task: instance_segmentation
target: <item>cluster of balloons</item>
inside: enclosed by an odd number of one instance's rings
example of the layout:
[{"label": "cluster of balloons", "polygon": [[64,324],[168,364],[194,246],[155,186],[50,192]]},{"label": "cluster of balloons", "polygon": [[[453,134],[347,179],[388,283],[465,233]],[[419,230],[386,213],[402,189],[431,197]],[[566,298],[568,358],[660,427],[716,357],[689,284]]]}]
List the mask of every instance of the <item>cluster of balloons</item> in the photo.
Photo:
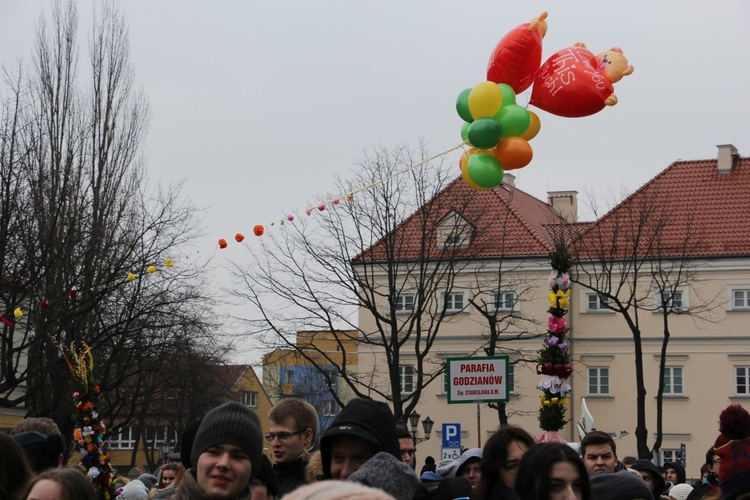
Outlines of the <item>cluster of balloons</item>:
[{"label": "cluster of balloons", "polygon": [[460,165],[463,178],[472,188],[480,190],[493,188],[502,182],[504,171],[521,168],[529,164],[533,156],[533,151],[528,141],[536,136],[541,126],[538,115],[516,104],[516,93],[510,85],[503,83],[498,84],[490,81],[485,81],[460,93],[456,103],[457,112],[464,121],[461,131],[462,139],[473,147],[461,156]]},{"label": "cluster of balloons", "polygon": [[519,25],[502,38],[491,55],[487,70],[487,80],[460,93],[456,105],[457,112],[464,121],[461,131],[462,139],[472,147],[461,157],[460,164],[463,179],[474,189],[490,189],[502,183],[504,170],[519,169],[529,164],[534,155],[528,142],[538,134],[541,125],[538,115],[516,104],[516,94],[533,86],[530,104],[557,116],[572,117],[588,116],[617,103],[612,84],[634,71],[620,49],[616,48],[594,55],[582,43],[557,51],[542,65],[542,40],[547,30],[547,12],[529,22]]}]

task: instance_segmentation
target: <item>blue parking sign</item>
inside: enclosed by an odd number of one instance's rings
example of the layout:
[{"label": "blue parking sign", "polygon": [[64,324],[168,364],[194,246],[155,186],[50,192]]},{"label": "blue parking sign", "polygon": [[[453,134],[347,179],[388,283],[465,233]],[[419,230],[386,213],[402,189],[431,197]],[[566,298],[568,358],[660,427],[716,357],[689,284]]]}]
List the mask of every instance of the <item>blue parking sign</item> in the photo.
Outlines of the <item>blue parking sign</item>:
[{"label": "blue parking sign", "polygon": [[461,431],[459,423],[442,423],[442,448],[461,448]]}]

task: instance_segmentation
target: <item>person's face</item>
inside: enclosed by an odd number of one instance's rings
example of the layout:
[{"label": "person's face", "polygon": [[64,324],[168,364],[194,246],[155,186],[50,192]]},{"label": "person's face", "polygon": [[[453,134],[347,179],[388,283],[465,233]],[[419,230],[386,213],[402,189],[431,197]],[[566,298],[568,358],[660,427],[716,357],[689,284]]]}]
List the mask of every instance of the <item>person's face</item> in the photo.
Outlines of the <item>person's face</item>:
[{"label": "person's face", "polygon": [[481,477],[480,460],[478,459],[471,459],[465,463],[461,471],[461,476],[467,478],[473,490],[475,489],[479,482]]},{"label": "person's face", "polygon": [[523,443],[519,441],[513,441],[508,444],[506,462],[502,464],[499,472],[502,483],[511,489],[515,489],[516,474],[521,460],[527,450],[527,446]]},{"label": "person's face", "polygon": [[291,462],[297,459],[304,451],[310,447],[313,437],[313,429],[298,429],[295,419],[292,416],[280,422],[269,421],[270,434],[274,435],[272,442],[271,440],[275,463]]},{"label": "person's face", "polygon": [[581,478],[577,468],[570,462],[565,461],[555,463],[552,468],[549,481],[550,489],[550,500],[582,500],[583,496],[581,488]]},{"label": "person's face", "polygon": [[228,444],[220,444],[208,448],[200,454],[196,466],[196,479],[198,484],[208,497],[219,499],[230,498],[238,495],[248,487],[252,472],[252,464],[247,454],[239,447]]},{"label": "person's face", "polygon": [[617,456],[612,450],[611,445],[607,444],[601,444],[597,445],[590,445],[586,447],[583,459],[586,469],[589,475],[593,474],[595,472],[605,470],[609,472],[613,472],[617,463]]},{"label": "person's face", "polygon": [[267,489],[267,486],[260,481],[256,479],[251,482],[251,495],[250,500],[273,500],[274,497],[273,494],[269,493]]},{"label": "person's face", "polygon": [[649,471],[642,470],[638,471],[641,476],[643,480],[651,491],[653,492],[654,488],[654,482],[655,484],[654,478],[651,472]]},{"label": "person's face", "polygon": [[34,486],[27,497],[28,500],[56,500],[63,497],[62,490],[59,484],[54,481],[45,479],[37,482]]},{"label": "person's face", "polygon": [[163,487],[167,487],[174,483],[175,479],[176,479],[177,471],[168,469],[162,471],[162,479]]},{"label": "person's face", "polygon": [[330,467],[332,478],[337,479],[345,480],[356,471],[378,452],[377,447],[373,444],[359,438],[351,436],[338,436],[333,438],[331,446],[331,462]]},{"label": "person's face", "polygon": [[673,484],[677,484],[678,479],[678,475],[676,470],[673,468],[667,468],[665,471],[665,479]]},{"label": "person's face", "polygon": [[720,470],[720,457],[714,453],[712,462],[709,467],[709,471],[712,472],[716,473],[719,477],[720,478],[721,476],[719,472]]},{"label": "person's face", "polygon": [[412,438],[407,437],[399,438],[400,448],[402,459],[409,467],[414,468],[414,461],[415,449]]}]

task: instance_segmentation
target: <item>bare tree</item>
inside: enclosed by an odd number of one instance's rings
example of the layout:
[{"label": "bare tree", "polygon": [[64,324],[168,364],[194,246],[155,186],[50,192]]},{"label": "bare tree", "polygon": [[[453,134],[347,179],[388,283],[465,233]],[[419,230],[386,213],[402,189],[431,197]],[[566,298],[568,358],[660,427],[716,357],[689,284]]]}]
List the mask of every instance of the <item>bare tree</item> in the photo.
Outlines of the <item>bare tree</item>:
[{"label": "bare tree", "polygon": [[[136,91],[134,74],[129,61],[127,29],[121,14],[108,3],[96,20],[90,40],[88,86],[82,85],[78,72],[77,15],[74,2],[53,4],[50,21],[40,19],[32,67],[6,79],[8,97],[3,101],[0,144],[0,183],[5,194],[0,202],[0,246],[3,312],[0,390],[0,405],[28,407],[32,414],[52,416],[66,433],[71,431],[69,375],[58,349],[86,342],[94,351],[97,374],[107,403],[103,418],[125,424],[138,413],[138,402],[147,393],[156,398],[164,367],[185,350],[223,352],[215,346],[204,263],[180,259],[197,233],[195,208],[182,200],[177,186],[166,191],[147,189],[142,150],[150,112],[144,96]],[[11,313],[17,307],[26,312],[18,322]]]},{"label": "bare tree", "polygon": [[[233,292],[251,306],[257,317],[248,319],[252,334],[264,340],[269,347],[285,347],[295,349],[294,332],[301,330],[323,330],[342,333],[347,329],[358,332],[361,359],[363,347],[381,353],[386,364],[367,372],[357,371],[355,361],[344,349],[345,335],[339,338],[338,359],[327,352],[298,349],[299,355],[315,366],[335,366],[339,381],[349,386],[353,394],[359,397],[377,396],[391,402],[397,420],[409,415],[416,406],[424,389],[444,371],[443,360],[431,351],[443,323],[450,320],[447,303],[440,299],[453,289],[457,275],[469,260],[460,244],[435,245],[440,232],[460,238],[454,227],[439,229],[439,223],[453,211],[460,212],[468,200],[445,199],[438,194],[447,184],[448,174],[441,168],[411,168],[428,158],[423,148],[416,155],[405,146],[389,150],[381,148],[364,158],[351,181],[339,185],[341,193],[357,193],[337,199],[323,211],[315,210],[315,216],[294,221],[264,240],[263,251],[251,252],[252,264],[235,266],[236,276],[245,285]],[[406,356],[414,367],[411,393],[402,392],[400,370]],[[321,370],[330,387],[331,374]],[[337,394],[332,394],[338,403],[343,404]]]},{"label": "bare tree", "polygon": [[[635,349],[635,373],[637,396],[637,418],[636,427],[637,453],[640,458],[651,458],[654,451],[660,449],[662,436],[662,409],[666,355],[670,338],[669,320],[674,314],[689,315],[697,320],[710,321],[710,312],[718,303],[713,299],[700,300],[697,294],[689,307],[675,304],[680,290],[694,289],[698,261],[694,258],[706,244],[700,237],[703,231],[697,223],[685,225],[685,221],[676,218],[668,197],[663,195],[656,184],[647,185],[572,238],[571,248],[575,263],[575,271],[571,281],[598,295],[600,305],[620,315],[627,325],[632,335]],[[659,388],[657,395],[657,431],[653,447],[649,448],[646,412],[646,384],[644,378],[643,349],[643,337],[652,332],[643,332],[641,314],[660,312],[662,320]]]}]

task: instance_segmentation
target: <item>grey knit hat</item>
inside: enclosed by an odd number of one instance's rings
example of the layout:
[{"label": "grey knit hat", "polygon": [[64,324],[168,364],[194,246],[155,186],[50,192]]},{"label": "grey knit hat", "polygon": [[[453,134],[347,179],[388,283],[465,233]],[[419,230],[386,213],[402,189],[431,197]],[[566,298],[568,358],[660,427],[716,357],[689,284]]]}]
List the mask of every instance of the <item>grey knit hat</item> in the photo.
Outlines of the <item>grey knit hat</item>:
[{"label": "grey knit hat", "polygon": [[250,409],[236,402],[230,402],[213,409],[205,416],[200,425],[194,439],[191,450],[191,458],[193,466],[197,466],[199,456],[207,449],[212,446],[222,444],[230,444],[241,448],[250,458],[252,465],[252,477],[256,476],[260,470],[263,441],[260,421],[258,416]]}]

